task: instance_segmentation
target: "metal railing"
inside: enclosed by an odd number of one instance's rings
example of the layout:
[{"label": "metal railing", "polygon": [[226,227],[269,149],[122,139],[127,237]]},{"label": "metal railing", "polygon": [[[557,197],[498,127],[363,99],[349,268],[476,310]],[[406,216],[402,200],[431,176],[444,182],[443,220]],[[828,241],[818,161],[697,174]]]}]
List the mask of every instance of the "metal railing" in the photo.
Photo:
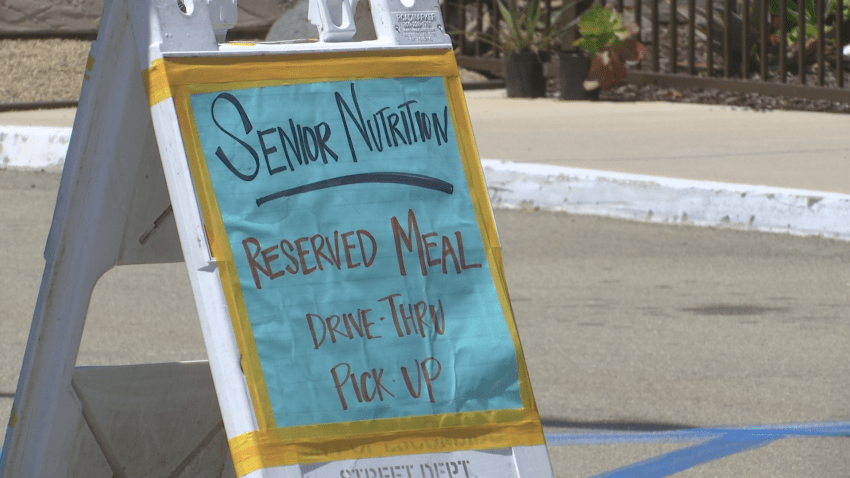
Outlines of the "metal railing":
[{"label": "metal railing", "polygon": [[[769,0],[617,0],[607,3],[624,14],[627,20],[643,26],[637,36],[647,47],[648,55],[641,63],[630,66],[626,81],[676,87],[696,87],[846,102],[850,102],[850,91],[847,87],[850,69],[842,52],[843,45],[850,43],[850,25],[844,11],[846,0]],[[497,0],[457,0],[445,6],[460,66],[501,75],[503,71],[503,52],[491,44],[481,40],[482,36],[491,38],[500,30],[501,22]],[[541,30],[552,28],[551,16],[560,6],[560,0],[537,0],[544,2],[545,15]],[[566,12],[563,19],[568,21],[582,11],[581,4]],[[562,40],[561,45],[571,45],[577,33],[574,28]],[[606,0],[594,0],[604,5]]]}]

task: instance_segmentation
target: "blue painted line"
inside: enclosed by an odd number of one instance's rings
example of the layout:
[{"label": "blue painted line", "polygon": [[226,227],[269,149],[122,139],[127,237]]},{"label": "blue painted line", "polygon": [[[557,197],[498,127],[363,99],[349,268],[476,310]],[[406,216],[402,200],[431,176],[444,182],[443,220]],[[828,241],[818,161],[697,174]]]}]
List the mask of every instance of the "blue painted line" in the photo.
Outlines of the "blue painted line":
[{"label": "blue painted line", "polygon": [[660,432],[590,433],[577,434],[563,433],[546,433],[547,446],[612,444],[701,442],[696,445],[681,449],[597,475],[591,478],[656,478],[665,477],[684,470],[737,453],[764,446],[776,440],[791,437],[850,437],[850,422],[802,423],[783,425],[689,429]]},{"label": "blue painted line", "polygon": [[581,445],[625,444],[632,443],[674,443],[701,442],[721,437],[730,433],[741,432],[747,432],[754,435],[783,437],[788,436],[839,436],[850,435],[850,421],[820,423],[822,422],[778,425],[686,429],[660,432],[625,432],[611,433],[607,432],[593,433],[545,433],[547,446]]},{"label": "blue painted line", "polygon": [[588,445],[624,444],[637,443],[677,443],[703,441],[722,436],[722,434],[706,429],[689,429],[663,432],[590,433],[579,434],[563,433],[545,433],[546,443],[549,446]]},{"label": "blue painted line", "polygon": [[779,435],[771,436],[755,436],[747,432],[737,432],[728,434],[705,443],[678,450],[598,475],[591,478],[659,478],[668,476],[693,467],[737,453],[766,445],[783,437]]}]

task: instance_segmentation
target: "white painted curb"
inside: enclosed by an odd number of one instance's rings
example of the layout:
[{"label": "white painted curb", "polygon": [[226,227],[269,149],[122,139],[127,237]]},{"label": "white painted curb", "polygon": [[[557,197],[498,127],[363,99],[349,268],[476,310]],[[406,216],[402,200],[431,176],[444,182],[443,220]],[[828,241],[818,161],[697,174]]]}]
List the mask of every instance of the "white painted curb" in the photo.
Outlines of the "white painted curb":
[{"label": "white painted curb", "polygon": [[[482,164],[492,205],[497,208],[553,210],[574,213],[662,223],[682,223],[702,226],[727,227],[804,235],[815,235],[850,240],[850,195],[813,191],[702,181],[696,181],[497,160],[483,159]],[[71,128],[0,126],[0,168],[61,170],[71,136]]]},{"label": "white painted curb", "polygon": [[704,226],[726,227],[829,237],[850,240],[850,195],[823,192],[749,185],[686,180],[494,160],[481,160],[493,207],[552,210],[662,223],[681,223]]},{"label": "white painted curb", "polygon": [[71,134],[71,128],[32,126],[0,126],[0,168],[42,169],[61,170],[66,155]]}]

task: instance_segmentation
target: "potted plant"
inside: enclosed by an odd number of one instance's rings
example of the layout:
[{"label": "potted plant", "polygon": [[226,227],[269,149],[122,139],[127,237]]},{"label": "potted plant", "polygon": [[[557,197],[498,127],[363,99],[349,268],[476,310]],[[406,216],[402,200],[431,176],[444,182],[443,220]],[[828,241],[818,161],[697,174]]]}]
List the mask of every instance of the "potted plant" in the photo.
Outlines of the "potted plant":
[{"label": "potted plant", "polygon": [[[638,26],[633,24],[625,24],[621,14],[609,8],[598,5],[594,5],[582,15],[578,24],[581,37],[573,43],[589,58],[589,66],[583,82],[583,88],[587,91],[594,91],[605,90],[618,83],[626,76],[626,61],[638,61],[646,57],[646,47],[639,41],[629,37],[638,31]],[[565,87],[562,79],[562,98]]]},{"label": "potted plant", "polygon": [[[504,25],[502,31],[497,33],[495,37],[489,40],[504,51],[506,56],[505,71],[505,80],[508,97],[545,97],[546,81],[543,72],[544,57],[548,49],[572,24],[564,28],[551,29],[547,33],[543,27],[543,15],[542,0],[510,0],[510,5],[505,5],[503,0],[499,0],[499,6]],[[559,24],[560,12],[553,20],[553,24]]]}]

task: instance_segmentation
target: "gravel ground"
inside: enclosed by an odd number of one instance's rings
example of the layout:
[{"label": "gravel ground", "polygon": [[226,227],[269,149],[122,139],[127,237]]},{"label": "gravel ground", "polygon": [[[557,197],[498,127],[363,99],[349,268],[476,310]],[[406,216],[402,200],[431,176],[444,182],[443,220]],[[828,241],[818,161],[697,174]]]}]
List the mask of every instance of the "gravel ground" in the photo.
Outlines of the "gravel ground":
[{"label": "gravel ground", "polygon": [[[63,100],[72,100],[78,97],[91,42],[81,40],[59,39],[0,40],[0,63],[5,67],[0,73],[0,103]],[[640,85],[625,83],[600,94],[599,99],[603,101],[664,101],[729,105],[763,111],[776,109],[850,113],[850,103],[837,103],[828,101],[731,92],[697,88],[679,89],[649,85]],[[663,72],[668,62],[663,40],[667,35],[662,34],[661,53],[659,57]],[[812,85],[816,80],[812,71],[808,80]],[[826,76],[831,82],[832,74],[830,68]],[[789,80],[790,85],[797,82],[796,77]],[[850,74],[848,72],[846,85],[850,85]],[[683,49],[685,42],[679,43]]]},{"label": "gravel ground", "polygon": [[605,92],[600,93],[599,99],[605,101],[661,101],[724,105],[752,109],[756,111],[789,110],[841,113],[850,113],[850,104],[820,100],[813,100],[809,99],[723,91],[714,89],[692,88],[679,89],[652,85],[639,85],[626,83]]},{"label": "gravel ground", "polygon": [[[850,113],[850,103],[845,103],[789,97],[733,92],[713,89],[693,88],[680,89],[650,85],[641,85],[625,83],[600,93],[599,99],[609,101],[662,101],[727,105],[753,109],[757,111],[784,110],[797,110],[842,113]],[[669,35],[668,26],[659,26],[659,68],[661,72],[670,72]],[[678,71],[684,71],[687,58],[688,39],[687,26],[678,26],[677,31],[678,38],[677,61],[680,66]],[[833,66],[826,62],[824,70],[824,82],[827,87],[836,87],[837,83]],[[706,43],[698,41],[695,46],[695,65],[704,64],[706,56]],[[806,71],[806,80],[808,85],[817,85],[817,72],[810,66]],[[652,56],[652,46],[647,44],[648,55],[643,64],[644,71],[650,71]],[[789,72],[786,76],[786,83],[790,85],[801,85],[797,75]],[[768,69],[768,81],[779,82],[778,68]],[[721,55],[714,54],[713,59],[716,68],[723,66]],[[850,71],[843,72],[845,88],[850,87]],[[759,79],[756,73],[751,79]]]},{"label": "gravel ground", "polygon": [[0,41],[0,63],[4,66],[0,71],[0,103],[64,100],[78,99],[91,42],[82,40],[52,39],[24,40],[8,39]]}]

